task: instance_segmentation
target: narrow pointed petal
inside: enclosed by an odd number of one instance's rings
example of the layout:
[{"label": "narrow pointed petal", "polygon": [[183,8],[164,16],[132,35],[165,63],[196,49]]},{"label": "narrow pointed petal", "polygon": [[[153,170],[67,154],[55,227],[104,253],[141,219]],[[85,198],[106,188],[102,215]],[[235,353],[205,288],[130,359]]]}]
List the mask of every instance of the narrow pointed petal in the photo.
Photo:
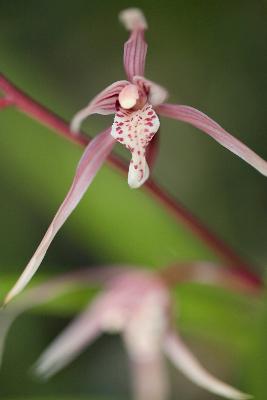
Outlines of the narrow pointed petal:
[{"label": "narrow pointed petal", "polygon": [[36,367],[36,373],[45,379],[50,377],[63,368],[79,355],[83,349],[98,337],[101,333],[101,323],[100,319],[101,315],[99,314],[97,309],[90,305],[89,307],[72,322],[69,325],[52,343],[41,356],[37,362]]},{"label": "narrow pointed petal", "polygon": [[112,84],[106,88],[101,92],[84,108],[75,114],[72,120],[71,125],[71,130],[74,132],[78,132],[82,123],[84,119],[93,114],[100,114],[105,115],[112,114],[116,112],[116,103],[118,99],[119,94],[123,88],[130,84],[125,80],[121,80],[123,81],[118,81]]},{"label": "narrow pointed petal", "polygon": [[76,207],[90,185],[96,174],[104,162],[111,151],[114,144],[114,141],[110,135],[110,129],[108,129],[96,137],[89,143],[81,159],[76,171],[71,187],[41,242],[33,256],[20,277],[9,293],[7,295],[4,302],[5,305],[15,296],[20,293],[31,279],[39,267],[52,241],[59,230]]},{"label": "narrow pointed petal", "polygon": [[226,398],[236,400],[242,400],[251,399],[250,395],[241,392],[216,378],[203,368],[198,361],[182,341],[175,333],[172,332],[167,334],[165,339],[164,346],[165,353],[174,365],[186,376],[197,385],[213,393]]},{"label": "narrow pointed petal", "polygon": [[157,112],[161,115],[171,118],[186,122],[196,127],[206,133],[223,146],[241,158],[264,175],[267,176],[267,162],[256,154],[256,153],[226,131],[218,124],[203,113],[191,107],[182,105],[163,104],[157,107]]},{"label": "narrow pointed petal", "polygon": [[211,262],[201,261],[200,262],[190,263],[185,262],[170,266],[161,271],[161,275],[164,280],[170,287],[185,282],[194,282],[218,286],[224,288],[237,292],[253,294],[259,293],[259,288],[255,288],[247,277],[243,270],[233,269],[223,265],[219,265]]},{"label": "narrow pointed petal", "polygon": [[154,357],[148,360],[141,360],[131,359],[130,369],[131,373],[131,379],[134,396],[134,400],[147,400],[151,399],[156,400],[165,400],[168,398],[169,390],[169,385],[166,368],[165,362],[163,359],[162,354],[156,354]]},{"label": "narrow pointed petal", "polygon": [[141,186],[149,176],[149,169],[145,157],[146,148],[156,132],[158,131],[160,124],[159,120],[151,105],[146,104],[142,110],[132,111],[119,110],[115,116],[114,122],[112,126],[111,135],[118,141],[124,145],[132,154],[132,158],[129,169],[128,180],[129,186],[132,188],[137,188]]},{"label": "narrow pointed petal", "polygon": [[109,265],[104,267],[99,266],[87,268],[64,274],[51,279],[30,289],[25,291],[24,294],[6,308],[2,309],[0,312],[0,368],[6,339],[11,326],[18,316],[30,309],[42,304],[44,304],[60,296],[65,293],[69,293],[74,290],[77,290],[77,285],[91,285],[89,286],[107,285],[120,275],[121,273],[127,273],[128,266]]},{"label": "narrow pointed petal", "polygon": [[129,40],[125,43],[124,48],[124,66],[127,77],[131,82],[135,75],[139,75],[144,76],[145,62],[147,50],[147,45],[144,39],[144,30],[147,29],[147,24],[144,16],[141,10],[135,8],[131,8],[120,12],[119,17],[120,21],[122,22],[126,29],[132,32]]},{"label": "narrow pointed petal", "polygon": [[148,94],[148,103],[155,107],[163,103],[168,97],[168,91],[164,88],[156,83],[145,78],[141,76],[134,76],[133,81],[134,85],[135,84],[142,89]]},{"label": "narrow pointed petal", "polygon": [[7,309],[2,309],[0,312],[0,365],[1,367],[3,353],[6,339],[11,326],[18,316],[24,312],[40,304],[43,304],[59,296],[65,292],[70,291],[74,283],[78,278],[84,282],[84,275],[76,272],[71,274],[67,274],[59,278],[49,280],[49,281],[34,288],[33,288],[26,292],[19,302],[15,302],[10,305]]}]

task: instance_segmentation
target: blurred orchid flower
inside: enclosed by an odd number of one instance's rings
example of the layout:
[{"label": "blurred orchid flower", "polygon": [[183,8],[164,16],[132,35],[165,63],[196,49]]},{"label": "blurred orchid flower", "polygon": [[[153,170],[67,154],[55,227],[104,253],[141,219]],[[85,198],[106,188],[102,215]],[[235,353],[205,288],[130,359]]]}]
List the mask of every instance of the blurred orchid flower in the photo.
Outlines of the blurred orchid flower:
[{"label": "blurred orchid flower", "polygon": [[36,251],[20,277],[4,300],[5,305],[25,287],[39,267],[47,250],[56,234],[79,202],[90,185],[96,174],[112,150],[116,140],[125,145],[130,151],[132,155],[128,176],[128,182],[131,188],[139,188],[149,178],[149,169],[145,156],[147,146],[159,128],[160,124],[157,114],[187,122],[202,130],[231,151],[236,154],[263,174],[267,176],[267,162],[261,158],[246,146],[232,136],[211,119],[201,112],[191,107],[179,105],[163,104],[168,94],[166,90],[157,84],[145,78],[144,73],[147,45],[144,39],[144,32],[147,27],[145,17],[139,9],[128,9],[120,13],[120,20],[131,33],[129,40],[124,44],[124,66],[128,80],[117,81],[105,89],[92,100],[89,105],[77,113],[73,119],[71,126],[73,131],[78,131],[83,120],[94,113],[106,115],[115,113],[114,124],[97,136],[89,143],[80,161],[71,187],[69,191]]},{"label": "blurred orchid flower", "polygon": [[[93,342],[102,332],[115,333],[121,333],[130,361],[130,369],[135,400],[166,400],[169,392],[169,385],[164,355],[188,378],[199,386],[225,398],[239,400],[251,398],[250,396],[239,391],[215,378],[202,367],[173,328],[171,322],[171,302],[169,289],[160,275],[139,269],[111,267],[105,268],[97,267],[70,274],[56,279],[29,290],[19,302],[14,302],[11,307],[0,314],[0,326],[1,330],[0,343],[1,351],[9,327],[19,313],[34,306],[48,301],[71,289],[74,283],[94,283],[104,285],[104,289],[94,300],[55,340],[41,356],[37,363],[36,370],[37,374],[44,378],[48,378],[63,368],[82,352],[85,347]],[[223,286],[228,286],[228,272],[207,263],[187,264],[186,280],[192,280],[219,284]],[[181,282],[185,280],[183,265],[181,272]],[[180,272],[177,266],[176,273]],[[199,271],[203,272],[202,277]]]}]

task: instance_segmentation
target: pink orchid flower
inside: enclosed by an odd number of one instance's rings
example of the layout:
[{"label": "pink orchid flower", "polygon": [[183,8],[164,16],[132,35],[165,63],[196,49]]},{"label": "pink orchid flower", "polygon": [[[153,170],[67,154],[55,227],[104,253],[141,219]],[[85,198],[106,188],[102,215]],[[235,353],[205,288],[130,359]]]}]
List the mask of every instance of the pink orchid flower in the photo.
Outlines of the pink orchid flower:
[{"label": "pink orchid flower", "polygon": [[[169,383],[167,377],[166,357],[188,378],[200,387],[225,398],[237,400],[247,399],[252,397],[237,390],[214,377],[202,367],[174,329],[172,325],[171,300],[169,288],[160,275],[148,271],[126,267],[110,267],[106,268],[97,267],[75,272],[49,281],[26,292],[19,302],[15,302],[0,314],[0,325],[1,329],[0,344],[0,355],[2,354],[6,336],[13,321],[20,313],[36,305],[42,304],[52,300],[66,292],[77,288],[77,284],[102,284],[104,288],[88,306],[54,341],[42,355],[37,362],[36,371],[38,375],[44,378],[49,378],[67,365],[82,352],[84,348],[98,338],[101,333],[121,333],[130,361],[130,368],[133,391],[135,400],[167,400],[169,392]],[[233,281],[229,271],[207,263],[196,263],[176,268],[176,273],[180,273],[181,281],[187,280],[201,282],[215,283],[225,287],[232,287]]]},{"label": "pink orchid flower", "polygon": [[158,115],[165,116],[187,122],[203,131],[229,150],[236,154],[263,174],[267,176],[267,162],[238,140],[233,137],[215,122],[200,111],[188,106],[181,105],[163,104],[168,95],[166,90],[157,84],[145,78],[144,73],[147,45],[144,39],[144,32],[147,27],[145,18],[139,9],[128,9],[120,13],[120,20],[131,33],[129,40],[124,44],[124,66],[128,80],[117,81],[105,89],[92,100],[89,105],[77,113],[71,124],[73,131],[78,131],[83,120],[87,117],[95,113],[104,115],[115,114],[113,125],[97,136],[89,143],[78,165],[72,185],[64,200],[36,251],[20,277],[6,297],[4,303],[6,304],[24,288],[38,269],[54,237],[77,205],[90,185],[96,174],[112,150],[116,140],[125,145],[130,151],[132,155],[128,176],[128,182],[131,188],[139,188],[149,178],[149,168],[146,161],[146,148],[160,126]]}]

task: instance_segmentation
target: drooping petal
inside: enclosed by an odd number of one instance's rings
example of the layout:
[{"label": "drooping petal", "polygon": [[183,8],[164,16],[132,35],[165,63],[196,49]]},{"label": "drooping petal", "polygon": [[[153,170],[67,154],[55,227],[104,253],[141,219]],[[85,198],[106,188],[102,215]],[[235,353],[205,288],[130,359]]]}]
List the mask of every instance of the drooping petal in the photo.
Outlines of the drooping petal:
[{"label": "drooping petal", "polygon": [[114,142],[110,134],[110,127],[91,141],[87,147],[79,163],[70,189],[55,216],[45,235],[33,256],[18,280],[16,283],[7,295],[4,302],[5,305],[15,296],[20,293],[30,280],[37,270],[41,263],[52,241],[59,230],[72,212],[76,207],[90,185],[96,174],[104,162],[111,151],[114,144]]},{"label": "drooping petal", "polygon": [[145,62],[147,50],[147,45],[144,39],[144,30],[147,29],[147,24],[144,16],[141,10],[135,8],[131,8],[123,11],[119,14],[119,18],[127,30],[129,30],[132,32],[129,40],[125,43],[124,48],[124,66],[127,77],[131,82],[135,75],[139,75],[144,76]]},{"label": "drooping petal", "polygon": [[88,345],[98,336],[104,331],[112,333],[120,331],[124,326],[129,313],[129,290],[120,284],[128,274],[123,268],[118,272],[107,277],[106,284],[106,289],[99,295],[93,301],[84,312],[79,315],[54,341],[42,355],[38,361],[36,370],[37,374],[45,378],[50,377],[68,364]]},{"label": "drooping petal", "polygon": [[134,396],[134,400],[146,400],[150,399],[157,400],[165,400],[168,398],[169,390],[169,384],[167,374],[166,366],[162,354],[159,353],[152,358],[148,360],[139,360],[141,361],[131,359],[130,363],[131,381]]},{"label": "drooping petal", "polygon": [[123,81],[118,81],[112,84],[106,88],[101,92],[84,108],[75,114],[71,122],[71,130],[74,132],[78,132],[82,123],[84,119],[93,114],[100,114],[105,115],[112,114],[116,112],[116,103],[118,99],[118,96],[122,89],[130,83],[125,80],[121,80]]},{"label": "drooping petal", "polygon": [[[98,287],[100,285],[107,286],[115,279],[129,271],[129,266],[108,265],[104,267],[101,266],[86,268],[67,273],[56,277],[25,291],[23,295],[10,304],[8,308],[5,308],[0,311],[0,366],[1,368],[2,357],[6,338],[10,328],[13,323],[19,315],[28,310],[39,305],[44,304],[62,295],[62,294],[77,290],[77,288],[86,285],[94,286]],[[110,299],[108,299],[108,303],[110,303]]]},{"label": "drooping petal", "polygon": [[155,107],[161,104],[167,99],[168,95],[168,91],[164,88],[156,83],[145,78],[141,76],[134,76],[133,81],[133,83],[144,90],[148,95],[148,103]]},{"label": "drooping petal", "polygon": [[130,112],[123,110],[119,110],[115,116],[114,122],[112,126],[111,134],[116,140],[125,145],[127,149],[129,149],[132,154],[132,158],[129,169],[128,178],[128,183],[131,188],[138,188],[145,182],[149,175],[149,169],[145,157],[146,148],[152,138],[159,128],[160,123],[156,114],[151,105],[147,104],[140,110]]},{"label": "drooping petal", "polygon": [[186,376],[197,385],[213,393],[229,399],[238,400],[242,400],[251,399],[250,395],[241,392],[216,378],[203,368],[181,339],[174,333],[170,331],[166,336],[164,344],[164,350],[167,356],[178,369]]},{"label": "drooping petal", "polygon": [[182,105],[163,104],[157,107],[157,112],[161,115],[182,121],[187,122],[208,134],[210,136],[223,146],[241,158],[264,175],[267,176],[267,162],[256,154],[256,153],[226,131],[218,124],[203,113],[191,107]]},{"label": "drooping petal", "polygon": [[[26,292],[19,302],[14,301],[7,309],[2,309],[0,313],[0,367],[1,365],[5,342],[7,335],[11,326],[17,317],[24,312],[40,304],[43,304],[59,296],[65,292],[72,290],[75,286],[73,284],[79,280],[84,283],[85,277],[82,271],[73,273],[69,274],[50,280],[27,291]],[[87,274],[88,272],[86,270],[86,278],[88,278]]]},{"label": "drooping petal", "polygon": [[50,377],[63,368],[79,355],[83,349],[98,337],[101,333],[101,316],[98,311],[98,309],[90,305],[89,307],[72,322],[69,325],[52,343],[41,356],[37,362],[36,367],[36,373],[45,379]]}]

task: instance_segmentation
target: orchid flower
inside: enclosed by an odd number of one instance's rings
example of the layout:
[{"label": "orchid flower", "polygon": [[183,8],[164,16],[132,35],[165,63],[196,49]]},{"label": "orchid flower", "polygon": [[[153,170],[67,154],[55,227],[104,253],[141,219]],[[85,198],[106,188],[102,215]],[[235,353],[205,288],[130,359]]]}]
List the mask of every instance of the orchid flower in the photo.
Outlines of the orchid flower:
[{"label": "orchid flower", "polygon": [[[239,400],[251,397],[216,379],[202,367],[173,328],[171,321],[171,301],[169,288],[160,275],[141,269],[111,267],[105,268],[97,267],[75,272],[47,282],[27,291],[19,302],[15,302],[0,314],[0,356],[4,341],[11,324],[20,313],[34,306],[50,301],[68,290],[73,290],[73,283],[102,284],[104,288],[88,306],[55,340],[41,356],[36,365],[36,373],[43,378],[49,378],[67,365],[76,357],[103,332],[121,334],[130,360],[130,369],[135,400],[167,400],[169,391],[169,383],[167,378],[166,357],[188,378],[200,387],[225,398]],[[187,280],[214,283],[227,286],[227,279],[230,284],[228,272],[207,263],[187,264]],[[182,268],[181,272],[182,282],[184,273]],[[201,277],[199,271],[204,272]]]},{"label": "orchid flower", "polygon": [[131,188],[138,188],[149,178],[149,169],[146,159],[146,150],[151,140],[160,127],[159,115],[187,122],[203,131],[229,150],[236,154],[263,174],[267,176],[267,162],[261,158],[245,145],[231,135],[210,118],[201,112],[189,106],[168,104],[164,103],[168,95],[167,91],[159,85],[144,77],[145,62],[147,50],[147,45],[144,39],[144,32],[147,28],[147,23],[144,16],[140,10],[131,8],[121,12],[119,18],[126,28],[131,32],[129,40],[124,44],[124,67],[128,80],[117,81],[106,88],[101,92],[83,109],[74,116],[71,125],[73,132],[79,131],[80,125],[85,118],[93,114],[100,114],[104,115],[115,114],[113,125],[97,136],[90,142],[85,151],[78,166],[72,185],[68,193],[36,251],[20,277],[4,300],[5,305],[24,288],[38,269],[53,239],[66,220],[77,205],[90,185],[94,177],[110,153],[116,141],[124,145],[130,150],[132,157],[129,168],[128,183]]}]

